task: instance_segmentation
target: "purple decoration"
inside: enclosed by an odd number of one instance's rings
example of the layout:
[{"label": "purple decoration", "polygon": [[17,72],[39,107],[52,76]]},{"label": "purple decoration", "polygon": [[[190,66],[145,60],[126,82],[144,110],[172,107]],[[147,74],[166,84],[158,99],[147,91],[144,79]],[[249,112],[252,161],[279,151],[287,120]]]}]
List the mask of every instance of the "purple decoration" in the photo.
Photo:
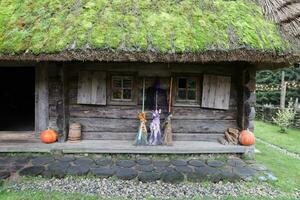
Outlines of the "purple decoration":
[{"label": "purple decoration", "polygon": [[160,122],[160,113],[161,111],[156,109],[156,110],[152,112],[152,117],[153,117],[152,121],[150,125],[150,131],[149,144],[152,145],[161,145],[162,143],[161,133]]},{"label": "purple decoration", "polygon": [[156,79],[154,87],[156,92],[157,91],[160,89],[160,80],[158,79]]}]

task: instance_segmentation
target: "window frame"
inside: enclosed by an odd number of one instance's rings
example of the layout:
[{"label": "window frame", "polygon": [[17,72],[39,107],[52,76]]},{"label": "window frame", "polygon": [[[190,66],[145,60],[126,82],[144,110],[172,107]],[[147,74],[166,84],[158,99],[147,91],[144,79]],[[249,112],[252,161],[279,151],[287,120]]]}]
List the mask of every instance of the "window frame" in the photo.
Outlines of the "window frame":
[{"label": "window frame", "polygon": [[[108,81],[107,86],[108,84],[107,91],[108,89],[107,95],[108,93],[108,100],[107,98],[108,105],[136,105],[137,103],[137,97],[136,78],[136,74],[130,73],[125,73],[117,72],[119,73],[114,72],[110,72],[108,76]],[[131,95],[131,99],[114,99],[113,96],[113,78],[116,77],[122,77],[122,79],[127,77],[128,78],[130,77],[132,80],[132,86],[131,91],[132,89]],[[122,89],[123,90],[124,90],[123,86]]]},{"label": "window frame", "polygon": [[[175,78],[173,83],[174,87],[173,88],[173,92],[174,94],[172,95],[174,100],[173,101],[173,106],[177,106],[196,107],[200,107],[201,105],[201,83],[202,78],[200,74],[178,74],[174,75]],[[179,85],[179,79],[183,79],[181,78],[188,79],[194,79],[196,82],[196,88],[194,89],[196,94],[195,95],[195,100],[191,100],[185,99],[186,100],[180,99],[178,99]],[[188,91],[188,89],[185,90]]]}]

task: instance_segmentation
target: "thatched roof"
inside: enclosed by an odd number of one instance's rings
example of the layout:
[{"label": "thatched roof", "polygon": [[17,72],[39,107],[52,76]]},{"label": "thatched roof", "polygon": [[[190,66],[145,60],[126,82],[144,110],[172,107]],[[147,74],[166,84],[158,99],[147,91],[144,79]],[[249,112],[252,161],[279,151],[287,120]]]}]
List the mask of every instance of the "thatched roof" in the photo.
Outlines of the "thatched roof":
[{"label": "thatched roof", "polygon": [[33,0],[14,1],[8,0],[0,0],[0,60],[68,61],[77,60],[166,62],[201,62],[242,61],[257,63],[263,63],[279,67],[296,62],[299,58],[300,47],[299,36],[299,0],[169,0],[43,0],[39,1]]},{"label": "thatched roof", "polygon": [[265,14],[266,18],[275,22],[281,26],[285,34],[289,35],[292,37],[300,38],[300,0],[259,0],[262,5],[264,14]]}]

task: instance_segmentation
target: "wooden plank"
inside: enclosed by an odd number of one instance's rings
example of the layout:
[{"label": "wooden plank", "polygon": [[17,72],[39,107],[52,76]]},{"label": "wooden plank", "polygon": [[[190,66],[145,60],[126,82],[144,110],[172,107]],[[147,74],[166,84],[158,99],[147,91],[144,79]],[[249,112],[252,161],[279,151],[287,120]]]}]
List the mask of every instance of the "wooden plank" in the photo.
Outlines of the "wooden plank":
[{"label": "wooden plank", "polygon": [[187,133],[185,132],[194,133],[201,132],[212,133],[217,132],[224,133],[226,129],[231,127],[233,128],[237,127],[237,125],[236,120],[172,120],[172,125],[173,131],[174,133],[178,132],[182,132]]},{"label": "wooden plank", "polygon": [[36,138],[35,133],[34,131],[0,131],[0,141],[3,142],[12,141],[10,142],[17,141],[27,141],[38,140],[38,138]]},{"label": "wooden plank", "polygon": [[[105,107],[86,105],[70,105],[69,110],[70,108],[70,116],[76,118],[76,117],[81,118],[103,118],[124,119],[137,119],[137,115],[140,111],[140,108],[136,106],[105,106]],[[225,120],[236,119],[237,115],[237,110],[216,110],[199,108],[173,107],[173,115],[172,119],[206,119],[219,120],[217,119]],[[55,111],[54,107],[50,106],[50,116],[55,116]],[[147,114],[147,119],[150,120],[151,118],[151,114],[149,110],[146,110]],[[166,113],[162,113],[162,119],[165,117]]]},{"label": "wooden plank", "polygon": [[[82,124],[83,131],[110,132],[124,132],[125,129],[128,132],[136,132],[138,129],[138,124],[139,126],[138,120],[134,119],[118,119],[96,118],[70,118],[70,123],[77,122]],[[232,128],[237,127],[236,120],[172,120],[172,127],[174,133],[202,133],[200,132],[207,133],[223,133],[227,128],[232,127]],[[149,126],[150,121],[148,121],[146,126],[150,127]]]},{"label": "wooden plank", "polygon": [[[137,133],[135,132],[83,132],[83,140],[123,140],[134,141],[135,138]],[[203,133],[177,133],[173,135],[175,141],[217,141],[217,139],[223,136],[225,135],[222,133],[207,133],[209,134]]]},{"label": "wooden plank", "polygon": [[237,117],[237,113],[236,109],[226,110],[215,110],[211,109],[199,108],[174,107],[173,110],[173,115],[172,119],[192,119],[199,120],[203,119],[220,120],[235,120]]},{"label": "wooden plank", "polygon": [[92,79],[91,100],[91,104],[102,105],[106,105],[106,74],[105,72],[95,71],[97,72],[92,72]]},{"label": "wooden plank", "polygon": [[82,124],[82,130],[85,131],[90,131],[109,132],[124,132],[124,130],[128,131],[129,132],[134,132],[138,130],[138,126],[139,124],[138,120],[130,119],[114,119],[94,118],[70,118],[70,123],[73,123],[77,122],[81,124]]},{"label": "wooden plank", "polygon": [[48,87],[48,66],[49,65],[45,64],[44,65],[40,65],[36,67],[35,84],[36,85],[35,92],[35,101],[36,99],[35,106],[35,129],[37,135],[39,133],[43,130],[47,129],[49,124],[49,104],[48,97],[49,99]]},{"label": "wooden plank", "polygon": [[212,75],[204,75],[203,80],[203,86],[202,103],[202,107],[218,109],[229,109],[230,101],[230,99],[231,77],[220,76]]},{"label": "wooden plank", "polygon": [[97,71],[80,71],[79,76],[78,82],[77,103],[80,104],[87,104],[102,105],[106,105],[106,74],[105,72]]},{"label": "wooden plank", "polygon": [[32,143],[1,143],[0,148],[0,152],[46,152],[61,151],[64,153],[116,153],[157,154],[185,154],[189,153],[193,154],[206,153],[245,153],[254,149],[254,146],[227,145],[223,145],[216,142],[196,141],[174,141],[172,146],[134,146],[132,141],[108,140],[84,140],[82,141],[69,143],[71,142],[48,144],[30,142]]},{"label": "wooden plank", "polygon": [[225,109],[229,109],[230,94],[231,84],[231,77],[221,76],[219,76],[219,80],[218,85],[219,83],[218,91],[218,95],[216,100],[215,105],[216,108]]},{"label": "wooden plank", "polygon": [[70,105],[70,116],[72,117],[87,118],[103,118],[124,119],[137,119],[137,116],[140,111],[140,109],[136,106],[105,106],[105,107],[86,105]]},{"label": "wooden plank", "polygon": [[90,104],[91,102],[91,84],[92,79],[91,74],[92,76],[91,72],[87,71],[80,71],[79,75],[78,84],[78,90],[77,103],[80,104]]}]

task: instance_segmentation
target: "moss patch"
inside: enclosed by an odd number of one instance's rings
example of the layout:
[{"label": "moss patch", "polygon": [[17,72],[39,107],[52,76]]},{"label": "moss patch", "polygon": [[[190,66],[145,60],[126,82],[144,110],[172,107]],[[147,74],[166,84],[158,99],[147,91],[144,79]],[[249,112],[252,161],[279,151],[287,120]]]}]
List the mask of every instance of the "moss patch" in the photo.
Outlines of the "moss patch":
[{"label": "moss patch", "polygon": [[147,51],[151,49],[161,53],[169,53],[202,52],[208,50],[228,50],[243,47],[261,51],[274,52],[283,52],[288,50],[288,44],[281,38],[277,26],[264,18],[260,6],[249,0],[238,0],[234,1],[222,0],[181,0],[177,1],[169,0],[164,1],[152,0],[133,1],[129,0],[71,0],[67,1],[59,0],[1,0],[0,5],[0,54],[13,54],[28,51],[35,54],[59,52],[68,49],[83,49],[88,47],[95,49],[107,49],[133,51]]}]

